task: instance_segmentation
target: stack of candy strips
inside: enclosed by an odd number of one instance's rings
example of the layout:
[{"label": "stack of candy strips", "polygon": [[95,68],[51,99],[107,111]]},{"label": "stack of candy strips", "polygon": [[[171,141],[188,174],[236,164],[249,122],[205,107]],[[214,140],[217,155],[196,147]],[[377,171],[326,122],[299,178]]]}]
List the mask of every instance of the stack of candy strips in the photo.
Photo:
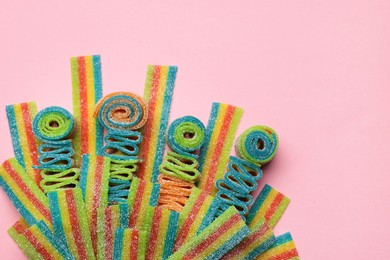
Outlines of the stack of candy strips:
[{"label": "stack of candy strips", "polygon": [[143,98],[130,92],[115,92],[102,97],[102,77],[100,55],[71,58],[73,103],[73,115],[64,108],[52,106],[39,111],[34,101],[7,106],[6,110],[15,155],[0,166],[0,185],[22,217],[7,231],[26,256],[32,259],[255,259],[300,259],[290,232],[275,237],[273,230],[291,200],[266,183],[256,199],[252,193],[257,189],[263,175],[262,165],[269,163],[276,154],[279,142],[276,132],[268,126],[254,126],[247,129],[236,139],[235,148],[236,156],[230,155],[243,109],[229,104],[213,103],[207,126],[194,116],[185,116],[172,121],[169,126],[169,117],[177,71],[177,66],[148,65]]}]

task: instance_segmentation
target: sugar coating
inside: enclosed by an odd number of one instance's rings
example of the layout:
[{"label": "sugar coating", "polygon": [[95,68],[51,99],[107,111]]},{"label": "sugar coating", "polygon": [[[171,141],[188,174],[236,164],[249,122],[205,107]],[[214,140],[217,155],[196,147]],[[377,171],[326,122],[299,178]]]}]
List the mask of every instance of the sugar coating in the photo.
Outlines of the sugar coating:
[{"label": "sugar coating", "polygon": [[37,139],[33,133],[32,122],[37,113],[37,106],[35,102],[26,102],[23,103],[6,106],[6,112],[11,136],[14,153],[16,159],[19,163],[26,171],[38,186],[41,180],[40,169],[33,169],[33,165],[38,165],[38,156],[39,158],[38,147],[41,142]]},{"label": "sugar coating", "polygon": [[200,165],[199,168],[202,174],[198,184],[198,187],[209,192],[214,196],[217,191],[215,184],[216,181],[223,178],[229,158],[231,147],[232,149],[235,134],[243,113],[243,109],[235,106],[221,103],[213,103],[205,135],[205,142],[200,151],[199,160]]},{"label": "sugar coating", "polygon": [[255,259],[260,260],[269,260],[273,259],[294,260],[299,260],[300,258],[294,242],[290,232],[288,232],[276,237],[275,242],[272,247]]},{"label": "sugar coating", "polygon": [[71,58],[72,82],[73,110],[73,114],[76,125],[76,130],[74,136],[74,144],[75,154],[74,158],[76,167],[80,166],[82,154],[95,154],[99,155],[98,150],[102,145],[102,140],[103,132],[102,128],[94,116],[94,112],[95,106],[102,96],[101,58],[97,54],[92,56],[75,57]]},{"label": "sugar coating", "polygon": [[176,78],[177,68],[176,66],[168,66],[148,65],[147,70],[146,81],[144,91],[144,98],[147,103],[148,111],[148,120],[142,129],[144,140],[141,147],[140,156],[145,162],[141,164],[138,176],[141,178],[148,181],[156,182],[159,174],[158,168],[162,161],[165,148],[165,134],[167,129],[174,87]]},{"label": "sugar coating", "polygon": [[45,193],[47,193],[53,191],[62,189],[77,188],[79,184],[80,170],[81,169],[75,168],[69,168],[71,169],[61,170],[50,170],[46,169],[41,171],[41,173],[42,179],[40,183],[41,187]]},{"label": "sugar coating", "polygon": [[197,159],[191,156],[184,154],[180,154],[176,152],[168,151],[168,152],[159,168],[161,174],[170,176],[178,178],[187,182],[193,183],[199,179],[200,173],[197,168],[198,167],[198,163]]},{"label": "sugar coating", "polygon": [[278,148],[279,141],[277,133],[271,128],[267,126],[253,126],[244,131],[236,140],[235,149],[238,156],[254,164],[261,165],[268,163],[272,160],[276,153]]},{"label": "sugar coating", "polygon": [[263,188],[253,204],[248,214],[247,218],[247,222],[250,227],[255,223],[261,218],[264,217],[271,228],[274,228],[276,224],[283,214],[287,207],[290,201],[290,199],[269,185],[267,183]]},{"label": "sugar coating", "polygon": [[135,229],[125,228],[127,229],[119,228],[115,234],[115,243],[114,250],[113,259],[145,259],[146,243],[145,245],[146,240],[146,236],[145,232]]},{"label": "sugar coating", "polygon": [[16,160],[14,157],[4,162],[0,167],[0,184],[15,207],[28,224],[33,225],[42,219],[47,225],[51,227],[51,216],[49,208],[49,201],[42,191]]}]

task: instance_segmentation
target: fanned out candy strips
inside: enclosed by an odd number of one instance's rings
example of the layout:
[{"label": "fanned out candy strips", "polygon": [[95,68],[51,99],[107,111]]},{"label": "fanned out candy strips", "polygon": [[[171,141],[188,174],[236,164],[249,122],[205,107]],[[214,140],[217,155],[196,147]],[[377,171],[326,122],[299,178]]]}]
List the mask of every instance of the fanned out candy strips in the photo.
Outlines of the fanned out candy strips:
[{"label": "fanned out candy strips", "polygon": [[87,218],[86,217],[86,209],[83,200],[82,193],[80,188],[76,188],[74,189],[69,189],[50,192],[48,194],[53,221],[53,225],[55,234],[62,242],[66,244],[69,249],[76,259],[95,259],[95,257],[91,240],[91,236]]},{"label": "fanned out candy strips", "polygon": [[144,125],[147,119],[147,113],[146,106],[142,98],[134,94],[126,92],[117,92],[106,96],[99,101],[96,107],[95,115],[99,120],[100,124],[108,131],[104,138],[104,144],[100,149],[100,153],[114,160],[112,169],[110,167],[110,178],[109,203],[116,203],[125,202],[127,198],[133,174],[138,168],[138,147],[142,140],[142,133],[135,131]]},{"label": "fanned out candy strips", "polygon": [[199,169],[202,173],[198,185],[198,187],[211,193],[211,195],[215,195],[217,191],[215,185],[216,181],[223,178],[228,161],[230,151],[233,145],[234,137],[239,123],[243,113],[243,109],[231,105],[220,103],[213,103],[211,112],[206,130],[204,146],[200,149],[199,164],[200,162]]},{"label": "fanned out candy strips", "polygon": [[251,231],[249,235],[244,239],[234,248],[227,254],[222,258],[226,260],[231,259],[241,259],[250,260],[255,258],[261,254],[269,248],[275,243],[275,237],[271,228],[267,224],[264,218],[257,223],[254,227],[250,229]]},{"label": "fanned out candy strips", "polygon": [[58,238],[54,236],[50,229],[45,225],[43,221],[38,222],[30,227],[22,218],[12,226],[8,231],[9,234],[18,245],[25,253],[29,258],[36,259],[74,259],[74,258],[67,248],[66,248]]},{"label": "fanned out candy strips", "polygon": [[[130,92],[114,92],[102,98],[102,89],[100,55],[71,58],[73,99],[73,115],[63,108],[54,106],[43,109],[38,113],[34,102],[24,103],[7,106],[6,110],[11,133],[15,157],[7,160],[0,167],[0,185],[22,216],[7,232],[30,259],[80,259],[84,260],[141,259],[300,259],[290,233],[275,237],[272,230],[291,200],[267,184],[255,200],[251,193],[256,190],[263,173],[260,167],[272,160],[278,148],[278,136],[272,128],[265,126],[253,126],[244,131],[237,139],[235,145],[236,156],[230,156],[236,131],[243,112],[241,108],[229,104],[213,103],[207,127],[194,116],[185,116],[174,120],[168,129],[168,122],[177,70],[175,66],[148,65],[143,98]],[[166,145],[171,149],[164,156]]]},{"label": "fanned out candy strips", "polygon": [[74,144],[75,154],[74,158],[76,167],[79,167],[81,162],[81,156],[84,154],[92,154],[99,155],[98,150],[102,145],[102,128],[94,117],[95,106],[102,95],[101,59],[99,55],[71,57],[72,84],[73,104],[73,114],[76,124],[76,130],[74,136]]},{"label": "fanned out candy strips", "polygon": [[197,169],[198,165],[198,155],[194,153],[203,145],[205,128],[200,119],[190,116],[186,116],[174,120],[170,126],[167,133],[167,140],[169,147],[173,150],[168,152],[159,168],[161,173],[158,178],[158,181],[161,186],[159,205],[166,207],[166,208],[180,212],[184,206],[190,194],[193,187],[195,187],[194,183],[198,180],[200,173]]},{"label": "fanned out candy strips", "polygon": [[182,246],[168,259],[172,260],[177,259],[219,259],[236,245],[251,232],[237,211],[234,207],[230,207],[212,223],[205,229]]},{"label": "fanned out candy strips", "polygon": [[32,122],[34,118],[37,113],[37,107],[35,102],[28,102],[24,103],[6,106],[6,112],[8,120],[15,157],[19,163],[27,172],[38,186],[41,180],[40,170],[32,167],[38,164],[38,147],[40,143],[34,136],[32,126]]},{"label": "fanned out candy strips", "polygon": [[288,232],[276,237],[276,239],[274,245],[263,254],[256,258],[258,260],[271,260],[275,259],[292,260],[299,260],[299,256],[294,242],[289,232]]},{"label": "fanned out candy strips", "polygon": [[49,208],[49,200],[37,185],[25,171],[15,158],[11,158],[3,163],[0,167],[0,184],[8,196],[11,201],[24,219],[26,220],[29,225],[33,225],[41,220],[51,227],[51,216]]},{"label": "fanned out candy strips", "polygon": [[40,184],[45,193],[61,189],[74,188],[78,186],[79,173],[79,169],[71,168],[74,164],[73,158],[74,152],[72,145],[72,141],[70,138],[73,133],[74,127],[74,121],[72,115],[66,110],[60,107],[52,106],[40,111],[34,119],[33,124],[33,129],[35,136],[44,143],[38,147],[40,155],[38,160],[39,164],[34,166],[35,168],[42,169],[41,175],[42,177]]},{"label": "fanned out candy strips", "polygon": [[278,191],[267,184],[266,184],[261,191],[255,202],[253,204],[248,214],[247,218],[247,222],[250,227],[255,223],[261,218],[264,217],[266,220],[269,226],[273,228],[276,224],[286,209],[290,201],[291,200]]},{"label": "fanned out candy strips", "polygon": [[169,116],[177,70],[177,66],[169,66],[149,65],[147,68],[147,72],[144,93],[144,98],[147,104],[149,118],[142,130],[144,138],[144,141],[140,153],[140,157],[144,159],[144,163],[141,164],[138,176],[143,179],[148,181],[157,182],[159,171],[159,167],[162,162],[165,148],[165,134],[168,124]]}]

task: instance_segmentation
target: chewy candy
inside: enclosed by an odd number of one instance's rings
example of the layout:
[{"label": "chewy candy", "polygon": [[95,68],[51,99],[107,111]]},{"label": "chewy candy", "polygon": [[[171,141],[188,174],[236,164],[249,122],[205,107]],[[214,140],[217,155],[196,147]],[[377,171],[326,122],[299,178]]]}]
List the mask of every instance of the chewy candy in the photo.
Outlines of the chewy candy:
[{"label": "chewy candy", "polygon": [[271,260],[275,259],[292,260],[300,260],[299,255],[294,242],[290,233],[288,232],[286,233],[276,237],[275,242],[272,247],[255,259],[260,260]]},{"label": "chewy candy", "polygon": [[71,57],[72,82],[73,104],[73,114],[76,125],[76,130],[74,136],[74,146],[75,154],[74,158],[76,167],[79,167],[81,162],[81,156],[84,154],[95,154],[99,155],[98,150],[102,145],[102,128],[94,117],[95,105],[102,96],[102,88],[101,61],[100,56],[96,55],[92,56]]},{"label": "chewy candy", "polygon": [[165,146],[165,135],[167,128],[176,76],[177,70],[177,66],[167,66],[149,65],[147,68],[147,72],[144,93],[144,98],[147,103],[148,111],[148,119],[142,131],[143,131],[144,141],[140,153],[140,157],[145,161],[140,166],[138,176],[143,179],[148,181],[157,182],[159,171],[159,165],[162,163]]},{"label": "chewy candy", "polygon": [[200,164],[199,169],[202,173],[198,185],[199,188],[205,190],[213,195],[217,192],[215,185],[216,181],[223,178],[228,161],[234,138],[237,128],[243,113],[243,109],[231,105],[219,103],[213,103],[212,108],[207,127],[206,126],[205,143],[200,151],[199,162]]},{"label": "chewy candy", "polygon": [[140,260],[145,259],[146,243],[145,245],[146,239],[146,233],[135,229],[131,229],[127,228],[127,229],[120,228],[116,230],[115,239],[115,244],[114,248],[113,259],[131,259]]}]

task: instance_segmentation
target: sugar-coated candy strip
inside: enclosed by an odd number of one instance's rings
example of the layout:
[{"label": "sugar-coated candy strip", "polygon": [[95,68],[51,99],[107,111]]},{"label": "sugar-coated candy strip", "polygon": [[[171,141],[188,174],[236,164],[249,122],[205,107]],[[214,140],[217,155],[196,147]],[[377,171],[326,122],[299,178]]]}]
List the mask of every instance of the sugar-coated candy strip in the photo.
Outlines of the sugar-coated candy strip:
[{"label": "sugar-coated candy strip", "polygon": [[254,191],[258,186],[257,182],[262,176],[262,171],[259,166],[236,157],[231,156],[228,164],[227,171],[223,179],[217,181],[215,186],[219,189],[215,197],[221,202],[217,214],[220,214],[230,206],[235,206],[242,216],[246,215],[248,212],[248,207],[253,203],[253,197],[249,194]]},{"label": "sugar-coated candy strip", "polygon": [[299,260],[300,258],[294,242],[290,233],[291,232],[288,232],[276,237],[275,242],[271,248],[266,251],[255,259],[259,260],[271,260],[275,259],[286,260]]},{"label": "sugar-coated candy strip", "polygon": [[192,153],[197,150],[203,145],[205,132],[205,128],[202,122],[198,119],[192,116],[185,116],[174,120],[169,127],[167,134],[167,142],[169,146],[174,152],[185,155],[194,156]]},{"label": "sugar-coated candy strip", "polygon": [[218,208],[218,201],[213,197],[209,195],[206,191],[202,191],[194,187],[189,198],[179,217],[178,232],[174,247],[175,251],[191,239],[209,225],[214,219],[215,213]]},{"label": "sugar-coated candy strip", "polygon": [[115,234],[115,245],[114,250],[113,259],[129,259],[140,260],[145,259],[146,243],[145,245],[146,240],[146,236],[145,232],[134,229],[128,229],[118,228]]},{"label": "sugar-coated candy strip", "polygon": [[97,54],[92,56],[71,57],[72,82],[73,104],[73,113],[77,128],[74,135],[74,144],[75,154],[74,158],[76,167],[79,167],[81,162],[81,154],[98,154],[98,150],[102,145],[102,129],[94,115],[95,105],[102,96],[101,58]]},{"label": "sugar-coated candy strip", "polygon": [[198,184],[198,187],[207,191],[214,195],[217,191],[215,184],[216,181],[223,178],[228,161],[235,134],[243,113],[243,109],[235,106],[221,103],[213,103],[211,112],[205,134],[205,142],[200,151],[199,160],[200,165],[199,168],[200,172],[202,173]]},{"label": "sugar-coated candy strip", "polygon": [[234,207],[230,207],[211,224],[201,232],[178,249],[169,259],[219,259],[230,250],[238,244],[251,232],[237,211]]},{"label": "sugar-coated candy strip", "polygon": [[80,187],[83,193],[89,226],[91,229],[91,236],[92,242],[94,249],[95,254],[97,254],[97,228],[98,208],[101,207],[107,206],[108,202],[108,187],[110,175],[110,159],[106,157],[93,155],[84,154],[82,157],[81,170]]},{"label": "sugar-coated candy strip", "polygon": [[78,168],[71,168],[63,171],[59,170],[48,170],[46,169],[41,171],[42,179],[40,183],[41,187],[44,191],[45,193],[61,189],[70,189],[78,187],[79,183],[80,171]]},{"label": "sugar-coated candy strip", "polygon": [[39,169],[34,169],[32,165],[38,165],[38,160],[39,156],[38,149],[40,142],[33,133],[32,122],[37,113],[37,107],[35,102],[28,102],[24,103],[11,105],[6,106],[6,110],[8,121],[12,142],[14,153],[16,159],[19,163],[26,171],[28,175],[32,178],[37,185],[39,185],[41,178]]},{"label": "sugar-coated candy strip", "polygon": [[197,168],[198,167],[198,163],[197,159],[190,155],[175,153],[177,152],[168,151],[168,152],[159,168],[161,174],[167,175],[178,178],[187,182],[195,183],[194,182],[199,179],[200,173]]},{"label": "sugar-coated candy strip", "polygon": [[95,259],[95,257],[91,240],[91,236],[88,221],[86,215],[86,211],[82,196],[82,192],[80,188],[71,189],[49,192],[48,195],[53,220],[53,224],[55,235],[65,243],[77,260],[78,259]]},{"label": "sugar-coated candy strip", "polygon": [[32,225],[41,220],[43,220],[51,228],[51,216],[49,208],[49,201],[42,191],[25,171],[15,158],[11,158],[4,162],[0,167],[0,184],[11,201],[24,219],[31,225]]},{"label": "sugar-coated candy strip", "polygon": [[148,109],[148,120],[142,130],[144,138],[140,153],[140,157],[144,159],[144,163],[140,164],[140,169],[138,176],[143,179],[149,181],[156,182],[158,177],[159,172],[158,168],[162,161],[165,147],[165,135],[167,128],[176,76],[177,70],[177,66],[167,66],[149,65],[147,68],[147,72],[144,93],[144,98],[147,103]]},{"label": "sugar-coated candy strip", "polygon": [[151,260],[166,259],[172,254],[173,250],[174,243],[176,236],[179,213],[160,207],[156,207],[155,209],[150,232],[147,245],[146,258],[147,260]]},{"label": "sugar-coated candy strip", "polygon": [[62,243],[59,239],[55,237],[51,230],[46,225],[43,221],[38,222],[30,227],[22,218],[12,226],[8,231],[9,234],[18,245],[29,258],[36,259],[54,259],[58,260],[63,259],[74,259],[74,258],[68,249]]},{"label": "sugar-coated candy strip", "polygon": [[235,149],[238,156],[248,161],[258,165],[262,165],[267,163],[271,161],[277,152],[278,146],[279,141],[277,133],[270,127],[266,126],[253,126],[244,131],[236,140]]},{"label": "sugar-coated candy strip", "polygon": [[128,204],[121,203],[121,204],[106,206],[108,207],[101,207],[98,209],[97,228],[97,259],[102,260],[108,260],[113,258],[115,231],[119,228],[128,228],[129,210]]},{"label": "sugar-coated candy strip", "polygon": [[248,214],[247,219],[247,223],[251,228],[254,223],[258,222],[260,218],[264,217],[271,228],[274,228],[276,224],[284,212],[288,205],[290,201],[290,199],[269,185],[267,183],[263,188],[253,204]]},{"label": "sugar-coated candy strip", "polygon": [[263,217],[253,228],[250,228],[251,231],[249,235],[244,239],[234,248],[227,254],[222,258],[226,260],[233,259],[237,259],[250,260],[255,258],[261,254],[269,248],[275,243],[275,237],[271,228],[267,224]]}]

